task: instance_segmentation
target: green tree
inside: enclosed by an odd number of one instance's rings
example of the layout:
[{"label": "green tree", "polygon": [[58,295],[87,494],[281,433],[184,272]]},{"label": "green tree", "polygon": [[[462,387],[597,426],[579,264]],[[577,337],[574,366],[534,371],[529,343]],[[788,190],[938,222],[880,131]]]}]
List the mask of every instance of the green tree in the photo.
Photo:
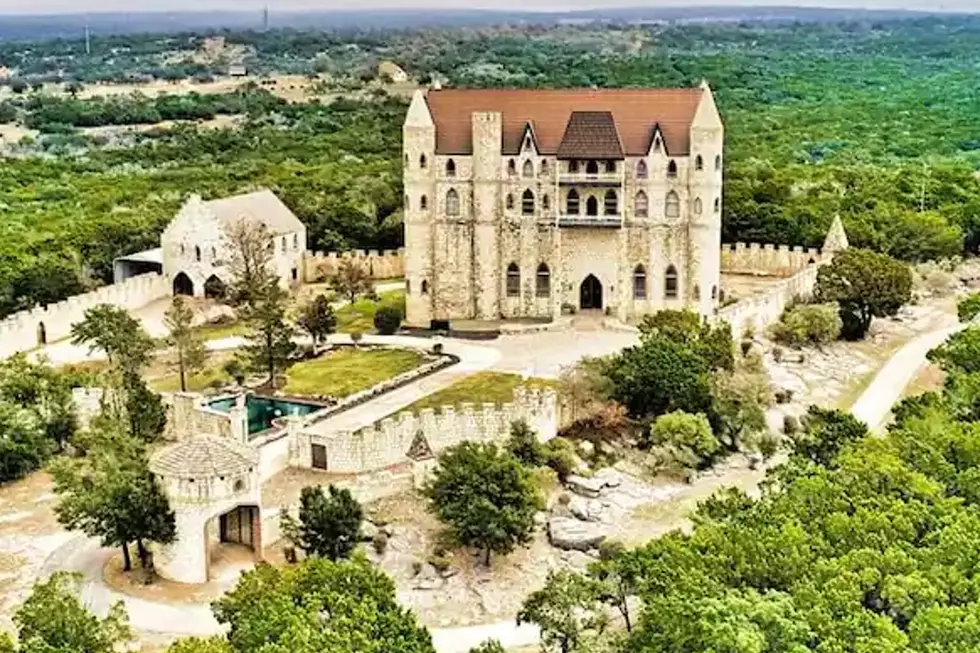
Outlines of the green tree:
[{"label": "green tree", "polygon": [[974,292],[960,299],[957,303],[957,313],[960,322],[970,322],[980,311],[980,292]]},{"label": "green tree", "polygon": [[980,372],[980,327],[969,327],[952,335],[940,346],[927,353],[928,360],[938,365],[947,373],[960,372],[970,374]]},{"label": "green tree", "polygon": [[333,290],[347,298],[351,303],[355,302],[358,296],[371,292],[374,287],[367,269],[356,258],[349,257],[343,259],[338,267],[336,274],[332,277],[330,283]]},{"label": "green tree", "polygon": [[209,638],[200,638],[194,637],[175,641],[167,648],[166,653],[235,653],[228,641],[224,637],[214,636]]},{"label": "green tree", "polygon": [[[296,565],[283,568],[261,565],[243,574],[236,588],[212,604],[219,623],[228,625],[228,640],[233,653],[260,653],[273,650],[294,653],[392,653],[434,653],[429,633],[417,623],[412,611],[397,604],[393,583],[385,574],[362,559],[335,561],[323,558],[309,558]],[[193,653],[212,653],[208,650],[192,649]]]},{"label": "green tree", "polygon": [[249,327],[248,342],[243,349],[255,371],[267,373],[270,386],[276,388],[278,373],[283,369],[297,350],[293,338],[296,330],[286,321],[288,293],[273,281],[259,294],[251,296],[249,304],[241,310],[244,320]]},{"label": "green tree", "polygon": [[483,642],[477,646],[470,649],[468,653],[507,653],[498,640],[491,639]]},{"label": "green tree", "polygon": [[143,329],[139,322],[123,309],[107,304],[102,304],[86,310],[82,321],[71,326],[72,343],[76,345],[88,345],[91,351],[100,350],[106,354],[110,366],[116,366],[122,370],[137,372],[146,365],[154,348],[153,342]]},{"label": "green tree", "polygon": [[[62,449],[77,428],[77,421],[71,388],[71,382],[67,375],[54,370],[46,361],[30,362],[24,354],[19,354],[0,362],[0,398],[33,412],[43,425],[47,437]],[[43,453],[46,448],[42,447],[38,450]]]},{"label": "green tree", "polygon": [[796,347],[807,345],[822,345],[839,339],[842,327],[842,322],[836,306],[823,304],[804,304],[791,307],[784,312],[780,319],[771,329],[774,339],[784,344]]},{"label": "green tree", "polygon": [[0,482],[21,478],[41,466],[53,452],[54,443],[46,437],[45,432],[35,413],[29,410],[5,401],[0,401]]},{"label": "green tree", "polygon": [[510,429],[510,435],[507,444],[507,450],[524,465],[531,467],[538,467],[547,463],[547,453],[544,446],[540,441],[537,434],[529,425],[525,419],[512,422]]},{"label": "green tree", "polygon": [[585,653],[593,649],[596,641],[604,632],[609,622],[599,603],[602,592],[601,584],[592,578],[572,571],[562,570],[549,572],[544,587],[527,596],[517,616],[517,623],[532,623],[540,627],[542,647],[547,651],[558,651],[562,653]]},{"label": "green tree", "polygon": [[634,552],[625,550],[621,545],[608,545],[605,541],[600,551],[600,560],[589,565],[588,575],[599,583],[599,591],[598,598],[603,602],[615,608],[621,615],[627,632],[632,632],[633,621],[629,603],[631,599],[637,595],[642,577],[642,567],[638,557]]},{"label": "green tree", "polygon": [[397,306],[381,306],[376,312],[373,319],[374,324],[379,334],[386,335],[391,335],[398,331],[401,324],[403,317],[401,308]]},{"label": "green tree", "polygon": [[181,295],[175,295],[170,306],[164,316],[164,323],[169,331],[168,343],[173,347],[177,355],[181,391],[185,393],[187,389],[186,376],[202,369],[206,361],[207,353],[203,342],[193,328],[193,312]]},{"label": "green tree", "polygon": [[168,544],[176,539],[175,518],[165,495],[148,467],[143,443],[124,432],[118,425],[104,420],[82,443],[87,453],[84,457],[73,459],[63,458],[55,460],[50,468],[59,500],[55,509],[59,522],[71,530],[79,530],[91,536],[100,537],[104,546],[121,546],[123,553],[125,571],[131,570],[129,543],[136,542],[142,567],[148,567],[147,541]]},{"label": "green tree", "polygon": [[337,560],[350,557],[360,538],[360,530],[364,511],[348,490],[330,485],[326,494],[321,486],[312,486],[304,487],[301,492],[299,514],[299,524],[287,529],[294,538],[294,544],[300,548],[307,554]]},{"label": "green tree", "polygon": [[868,436],[867,426],[850,414],[835,410],[822,409],[816,406],[811,406],[802,421],[802,430],[793,435],[793,452],[819,465],[829,466],[844,446]]},{"label": "green tree", "polygon": [[709,370],[733,369],[734,361],[734,346],[730,325],[724,322],[714,323],[704,319],[697,312],[686,310],[662,310],[644,317],[639,326],[641,341],[654,340],[661,338],[684,344],[702,359]]},{"label": "green tree", "polygon": [[911,298],[912,276],[908,265],[886,255],[863,249],[850,248],[836,254],[832,262],[819,268],[815,294],[820,302],[837,302],[842,323],[842,335],[849,340],[862,339],[866,334],[873,318],[895,315]]},{"label": "green tree", "polygon": [[313,354],[316,355],[318,346],[331,334],[336,331],[336,317],[329,301],[326,296],[319,294],[310,303],[306,304],[297,318],[297,325],[309,334],[313,343]]},{"label": "green tree", "polygon": [[276,284],[277,280],[272,268],[275,244],[273,240],[273,235],[263,222],[243,218],[226,226],[224,236],[228,244],[229,254],[228,266],[231,278],[229,285],[227,297],[232,306],[249,308],[267,297],[269,287]]},{"label": "green tree", "polygon": [[125,399],[124,407],[125,411],[125,417],[128,423],[130,435],[145,442],[151,442],[164,432],[166,424],[166,410],[161,396],[150,389],[143,378],[139,375],[127,372],[123,374],[122,388]]},{"label": "green tree", "polygon": [[36,584],[25,602],[14,614],[14,620],[19,632],[19,650],[23,653],[115,653],[132,638],[128,625],[125,610],[121,602],[114,604],[104,618],[100,619],[89,612],[79,599],[78,576],[65,572],[56,572],[47,579]]},{"label": "green tree", "polygon": [[658,416],[650,427],[650,440],[664,459],[685,468],[698,468],[707,466],[721,448],[721,444],[713,433],[708,419],[702,414],[689,414],[682,411],[676,411]]},{"label": "green tree", "polygon": [[423,491],[429,500],[432,511],[441,521],[448,525],[453,536],[462,545],[476,547],[483,550],[485,563],[489,566],[492,553],[508,554],[517,546],[529,542],[534,528],[533,516],[541,506],[541,499],[528,471],[518,460],[492,443],[463,442],[440,453],[437,467]]},{"label": "green tree", "polygon": [[762,433],[767,430],[766,410],[772,404],[773,396],[771,385],[760,359],[756,355],[741,359],[733,371],[720,371],[712,373],[711,380],[712,406],[710,412],[710,419],[713,429],[719,438],[729,449],[734,451],[756,439]]}]

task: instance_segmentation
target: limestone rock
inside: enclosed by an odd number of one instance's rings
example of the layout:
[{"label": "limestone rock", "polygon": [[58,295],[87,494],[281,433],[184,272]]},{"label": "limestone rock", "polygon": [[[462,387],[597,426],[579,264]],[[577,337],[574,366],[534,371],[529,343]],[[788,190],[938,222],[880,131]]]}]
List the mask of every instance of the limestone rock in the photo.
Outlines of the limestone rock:
[{"label": "limestone rock", "polygon": [[373,540],[379,532],[379,528],[375,524],[367,520],[362,521],[360,533],[362,541],[368,542]]},{"label": "limestone rock", "polygon": [[589,478],[576,475],[571,475],[566,478],[566,483],[569,489],[575,493],[588,498],[595,498],[599,496],[605,484],[601,479]]},{"label": "limestone rock", "polygon": [[584,552],[597,547],[606,539],[605,529],[597,524],[564,517],[554,517],[549,521],[548,528],[549,542],[558,549],[580,551]]},{"label": "limestone rock", "polygon": [[586,499],[582,497],[577,496],[572,498],[567,507],[572,516],[580,520],[590,522],[602,522],[603,505],[597,500]]}]

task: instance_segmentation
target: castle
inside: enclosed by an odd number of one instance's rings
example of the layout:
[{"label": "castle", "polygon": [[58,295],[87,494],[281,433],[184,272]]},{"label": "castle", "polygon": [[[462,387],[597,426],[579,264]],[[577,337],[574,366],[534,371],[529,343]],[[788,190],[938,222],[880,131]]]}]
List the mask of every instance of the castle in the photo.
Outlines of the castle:
[{"label": "castle", "polygon": [[415,92],[403,126],[407,323],[416,326],[443,325],[451,321],[558,317],[563,311],[601,309],[624,320],[664,308],[691,308],[706,316],[714,313],[719,301],[723,126],[708,84],[689,89],[491,90],[434,89]]}]

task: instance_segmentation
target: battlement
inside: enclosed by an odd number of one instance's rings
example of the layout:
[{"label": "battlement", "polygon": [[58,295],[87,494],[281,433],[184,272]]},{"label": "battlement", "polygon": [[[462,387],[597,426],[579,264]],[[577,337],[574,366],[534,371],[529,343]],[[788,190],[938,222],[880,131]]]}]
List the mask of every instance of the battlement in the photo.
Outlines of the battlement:
[{"label": "battlement", "polygon": [[766,276],[789,277],[810,265],[818,265],[824,262],[825,257],[820,249],[768,244],[738,242],[733,244],[723,244],[721,251],[721,273]]},{"label": "battlement", "polygon": [[792,276],[773,283],[771,288],[767,288],[766,292],[747,297],[721,309],[716,313],[716,318],[729,323],[737,339],[748,328],[755,330],[762,329],[778,321],[784,310],[797,298],[807,298],[811,296],[815,287],[818,273],[818,265],[813,265],[804,268]]},{"label": "battlement", "polygon": [[357,261],[366,268],[371,279],[376,280],[404,277],[404,248],[395,250],[350,250],[342,252],[318,252],[305,254],[303,263],[304,275],[303,279],[307,283],[323,282],[338,272],[340,264],[344,261],[352,259]]},{"label": "battlement", "polygon": [[296,450],[295,464],[302,467],[312,467],[312,444],[326,448],[327,471],[339,473],[362,473],[433,457],[441,450],[464,441],[484,442],[501,440],[509,436],[511,422],[524,419],[544,442],[557,434],[558,406],[555,390],[537,390],[520,387],[514,391],[514,401],[502,405],[462,403],[458,406],[443,406],[440,411],[424,409],[416,413],[406,411],[386,418],[374,425],[355,431],[344,431],[324,437],[318,435],[301,437]]},{"label": "battlement", "polygon": [[169,294],[169,286],[165,277],[156,273],[150,273],[132,277],[116,284],[107,285],[88,293],[74,296],[57,303],[18,312],[0,321],[0,358],[5,358],[21,351],[28,351],[42,345],[69,337],[72,325],[82,320],[87,309],[102,304],[107,304],[127,310],[139,309],[153,301]]}]

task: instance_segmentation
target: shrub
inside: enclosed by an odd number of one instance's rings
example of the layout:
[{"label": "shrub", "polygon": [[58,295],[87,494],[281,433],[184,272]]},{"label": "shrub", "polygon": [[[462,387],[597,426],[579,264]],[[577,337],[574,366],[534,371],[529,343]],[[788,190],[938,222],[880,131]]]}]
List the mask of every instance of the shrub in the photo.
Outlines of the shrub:
[{"label": "shrub", "polygon": [[356,347],[360,343],[363,337],[363,333],[358,330],[352,330],[349,335],[352,342]]},{"label": "shrub", "polygon": [[392,335],[398,330],[401,324],[403,317],[401,309],[395,306],[381,306],[374,315],[374,324],[379,334],[386,335]]},{"label": "shrub", "polygon": [[779,440],[773,433],[764,433],[759,441],[758,448],[759,453],[763,456],[763,459],[767,461],[773,457],[778,452],[779,446]]},{"label": "shrub", "polygon": [[827,304],[797,305],[783,313],[779,322],[771,328],[772,335],[778,341],[784,344],[796,347],[808,344],[822,345],[831,342],[840,337],[842,322],[837,310],[834,306]]},{"label": "shrub", "polygon": [[544,446],[539,441],[537,435],[530,427],[525,420],[518,420],[511,423],[510,437],[507,443],[507,450],[525,465],[532,467],[537,467],[546,463],[547,458]]},{"label": "shrub", "polygon": [[241,361],[237,358],[233,358],[224,364],[223,369],[228,376],[232,378],[238,385],[242,385],[245,380],[245,368]]},{"label": "shrub", "polygon": [[772,353],[774,361],[777,363],[781,363],[784,355],[784,350],[780,347],[775,347]]},{"label": "shrub", "polygon": [[412,562],[412,568],[413,576],[417,576],[421,571],[423,567],[423,562],[416,560]]},{"label": "shrub", "polygon": [[967,322],[973,319],[980,311],[980,292],[973,293],[959,300],[957,304],[957,312],[960,322]]},{"label": "shrub", "polygon": [[547,442],[544,447],[546,459],[546,465],[555,471],[560,481],[564,481],[575,472],[576,464],[576,459],[574,445],[566,439],[560,437],[556,437]]},{"label": "shrub", "polygon": [[780,389],[775,392],[774,395],[777,404],[786,404],[791,402],[793,398],[793,391],[788,389]]},{"label": "shrub", "polygon": [[688,468],[701,466],[711,459],[721,448],[721,444],[712,432],[710,424],[704,414],[692,414],[681,411],[674,412],[659,416],[654,422],[650,430],[650,437],[653,443],[670,460]]},{"label": "shrub", "polygon": [[783,421],[783,432],[787,435],[791,435],[799,431],[799,421],[794,415],[785,415]]},{"label": "shrub", "polygon": [[428,559],[428,563],[434,568],[436,572],[442,574],[449,570],[451,563],[450,559],[445,554],[433,554]]},{"label": "shrub", "polygon": [[442,355],[444,347],[443,343],[436,343],[432,345],[432,353],[436,355]]},{"label": "shrub", "polygon": [[748,355],[752,348],[754,344],[752,340],[742,340],[740,344],[741,348],[742,356],[744,357]]}]

